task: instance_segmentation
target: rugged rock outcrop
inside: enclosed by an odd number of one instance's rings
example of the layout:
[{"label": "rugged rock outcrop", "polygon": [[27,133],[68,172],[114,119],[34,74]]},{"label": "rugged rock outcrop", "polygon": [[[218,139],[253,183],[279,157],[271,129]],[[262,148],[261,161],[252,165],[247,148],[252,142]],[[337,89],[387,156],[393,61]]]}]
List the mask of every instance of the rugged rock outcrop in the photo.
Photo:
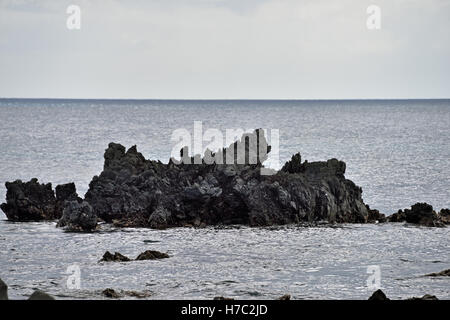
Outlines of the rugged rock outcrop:
[{"label": "rugged rock outcrop", "polygon": [[66,201],[64,207],[62,216],[57,225],[59,227],[64,227],[67,231],[78,232],[84,231],[85,232],[89,232],[95,230],[97,226],[97,217],[94,213],[92,208],[88,202],[75,200],[73,201]]},{"label": "rugged rock outcrop", "polygon": [[[228,224],[245,224],[253,226],[264,226],[278,224],[297,223],[303,221],[354,222],[367,222],[368,211],[361,197],[362,189],[344,177],[346,166],[344,162],[333,159],[323,162],[302,163],[300,154],[294,155],[290,161],[285,164],[282,170],[273,175],[261,174],[264,168],[262,164],[267,158],[270,149],[261,130],[255,130],[252,134],[247,134],[228,148],[220,150],[216,153],[207,150],[204,156],[189,157],[187,146],[180,151],[181,161],[171,159],[168,164],[145,159],[134,146],[127,150],[120,144],[110,143],[104,155],[105,160],[103,172],[92,180],[85,198],[99,218],[124,226],[163,228],[189,225],[198,227],[207,225]],[[256,147],[249,142],[256,141]],[[245,150],[244,155],[238,150]]]},{"label": "rugged rock outcrop", "polygon": [[[170,257],[167,253],[163,253],[158,251],[152,250],[147,250],[147,251],[140,253],[135,260],[136,261],[149,260],[155,260],[168,258]],[[108,251],[107,251],[99,262],[125,262],[132,261],[131,259],[117,252],[116,251],[113,255]]]},{"label": "rugged rock outcrop", "polygon": [[392,215],[387,218],[389,222],[405,222],[420,225],[431,227],[441,227],[445,226],[441,218],[441,216],[434,211],[432,206],[426,203],[416,203],[409,209],[400,210],[396,213]]},{"label": "rugged rock outcrop", "polygon": [[382,223],[387,221],[387,219],[385,215],[379,212],[379,210],[373,209],[371,209],[367,204],[366,207],[368,211],[368,215],[367,222],[372,223]]},{"label": "rugged rock outcrop", "polygon": [[139,256],[135,259],[136,261],[143,260],[153,260],[169,258],[169,256],[167,253],[163,253],[158,251],[152,250],[148,250],[144,252],[138,255]]},{"label": "rugged rock outcrop", "polygon": [[126,262],[131,261],[131,259],[117,252],[116,252],[113,254],[112,255],[109,251],[105,252],[105,253],[100,261],[101,262]]},{"label": "rugged rock outcrop", "polygon": [[40,184],[36,178],[24,183],[20,179],[13,182],[6,182],[5,186],[7,190],[6,199],[6,203],[2,203],[0,207],[6,215],[9,220],[14,221],[30,221],[53,220],[61,218],[64,205],[67,200],[78,199],[74,183],[56,186],[56,197],[52,187],[51,183],[45,184]]},{"label": "rugged rock outcrop", "polygon": [[439,215],[441,219],[444,224],[450,224],[450,209],[441,209]]}]

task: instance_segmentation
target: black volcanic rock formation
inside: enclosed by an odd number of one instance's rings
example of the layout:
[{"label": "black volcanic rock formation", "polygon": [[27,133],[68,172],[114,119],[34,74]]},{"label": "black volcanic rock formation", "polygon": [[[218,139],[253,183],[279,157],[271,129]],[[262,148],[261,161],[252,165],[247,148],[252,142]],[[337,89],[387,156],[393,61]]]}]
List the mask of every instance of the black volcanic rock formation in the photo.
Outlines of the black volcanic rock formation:
[{"label": "black volcanic rock formation", "polygon": [[25,183],[20,180],[12,182],[6,182],[5,186],[7,190],[6,199],[6,203],[2,203],[0,207],[6,215],[9,220],[14,221],[34,221],[59,219],[61,217],[64,204],[64,201],[78,198],[74,184],[60,185],[56,187],[56,198],[51,183],[45,184],[39,184],[38,179],[32,179]]},{"label": "black volcanic rock formation", "polygon": [[[323,220],[331,222],[367,222],[368,211],[361,197],[362,189],[344,177],[346,167],[344,162],[333,159],[323,162],[301,163],[300,154],[295,155],[285,165],[282,170],[273,175],[262,175],[263,163],[270,149],[261,131],[256,130],[252,133],[244,135],[241,140],[215,154],[208,150],[203,158],[199,156],[187,157],[188,149],[183,147],[181,163],[172,159],[166,164],[145,159],[134,146],[127,150],[120,144],[110,143],[104,155],[105,160],[103,172],[92,180],[85,198],[99,218],[123,226],[161,228],[191,225],[195,226],[223,224],[245,224],[253,226],[261,226]],[[222,163],[234,149],[234,161]],[[249,142],[252,138],[257,140],[257,148],[250,148]],[[245,156],[235,152],[244,146]],[[195,159],[200,160],[202,164],[189,164]],[[211,164],[211,157],[217,160]],[[256,159],[253,163],[248,159]]]},{"label": "black volcanic rock formation", "polygon": [[416,203],[409,209],[400,210],[387,218],[389,222],[405,222],[420,225],[431,227],[441,227],[445,226],[443,219],[440,215],[445,215],[447,209],[441,210],[441,214],[438,214],[434,211],[432,206],[426,203]]}]

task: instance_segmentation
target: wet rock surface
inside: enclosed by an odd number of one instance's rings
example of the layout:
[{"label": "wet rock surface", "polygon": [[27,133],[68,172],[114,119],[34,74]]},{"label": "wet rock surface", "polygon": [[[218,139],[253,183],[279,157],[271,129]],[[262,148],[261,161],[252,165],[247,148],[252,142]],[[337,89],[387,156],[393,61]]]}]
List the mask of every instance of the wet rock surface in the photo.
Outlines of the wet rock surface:
[{"label": "wet rock surface", "polygon": [[[201,227],[208,225],[220,225],[240,224],[259,226],[294,223],[305,221],[358,222],[362,223],[367,221],[368,211],[361,197],[362,190],[351,181],[344,178],[346,163],[333,159],[323,162],[302,163],[300,154],[294,155],[281,171],[269,176],[260,174],[264,168],[262,163],[267,157],[270,147],[258,129],[251,134],[247,134],[229,147],[214,154],[207,150],[204,156],[187,157],[188,149],[184,147],[180,153],[182,161],[170,160],[168,164],[145,159],[134,146],[127,150],[120,144],[111,143],[105,153],[104,171],[91,181],[85,200],[91,205],[96,215],[107,222],[114,222],[117,226],[163,228],[185,226]],[[234,152],[243,146],[246,150],[243,159]],[[248,140],[257,141],[257,153],[250,145]],[[260,154],[261,149],[268,152]],[[195,161],[200,164],[188,164]]]}]

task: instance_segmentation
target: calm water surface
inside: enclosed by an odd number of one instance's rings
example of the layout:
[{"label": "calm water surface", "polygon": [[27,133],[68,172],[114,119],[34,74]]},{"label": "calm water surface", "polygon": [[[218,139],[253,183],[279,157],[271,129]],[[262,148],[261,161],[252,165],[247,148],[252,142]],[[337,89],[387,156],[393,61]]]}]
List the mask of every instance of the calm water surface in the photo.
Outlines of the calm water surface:
[{"label": "calm water surface", "polygon": [[[380,265],[383,288],[391,298],[401,298],[429,293],[445,299],[450,299],[449,279],[423,278],[421,275],[450,268],[449,230],[410,227],[399,224],[377,225],[346,225],[335,228],[312,228],[284,227],[275,230],[242,228],[228,229],[115,230],[105,225],[102,232],[94,234],[68,234],[56,228],[54,223],[12,223],[0,221],[0,277],[8,283],[12,298],[23,298],[35,288],[43,289],[59,297],[101,298],[100,291],[107,288],[153,291],[155,299],[176,298],[210,298],[220,295],[242,298],[273,298],[289,292],[295,298],[325,298],[329,299],[366,298],[372,293],[366,286],[368,265]],[[426,201],[438,209],[450,206],[450,100],[396,101],[97,101],[49,100],[0,100],[0,199],[5,197],[4,182],[17,179],[28,180],[33,177],[56,184],[74,181],[81,196],[86,192],[91,178],[102,171],[104,151],[110,141],[121,143],[128,147],[135,145],[148,158],[168,161],[174,142],[170,141],[173,130],[183,128],[193,131],[194,121],[203,121],[204,129],[260,128],[280,130],[280,160],[282,164],[298,151],[309,161],[324,160],[335,157],[348,163],[346,176],[362,187],[365,202],[389,214],[419,201]],[[173,257],[165,260],[101,265],[98,261],[106,250],[115,251],[133,257],[147,249],[166,251]],[[79,264],[82,275],[82,290],[67,290],[65,270],[72,264]]]}]

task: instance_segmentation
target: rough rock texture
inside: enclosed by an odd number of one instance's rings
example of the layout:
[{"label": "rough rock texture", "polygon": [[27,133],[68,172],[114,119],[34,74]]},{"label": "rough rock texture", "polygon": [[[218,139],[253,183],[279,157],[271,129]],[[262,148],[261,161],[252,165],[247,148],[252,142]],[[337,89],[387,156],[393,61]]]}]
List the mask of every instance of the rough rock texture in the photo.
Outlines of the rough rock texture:
[{"label": "rough rock texture", "polygon": [[441,209],[439,215],[441,219],[444,224],[450,224],[450,209]]},{"label": "rough rock texture", "polygon": [[168,254],[157,251],[152,250],[148,250],[144,252],[138,255],[138,256],[135,260],[139,261],[140,260],[153,260],[160,259],[169,258],[169,256]]},{"label": "rough rock texture", "polygon": [[15,182],[6,182],[5,185],[7,190],[6,199],[6,203],[1,204],[1,208],[4,212],[9,220],[16,221],[28,221],[51,220],[59,218],[60,213],[56,211],[56,199],[50,183],[46,184],[39,184],[37,179],[32,179],[28,182],[24,183],[20,180],[16,180]]},{"label": "rough rock texture", "polygon": [[113,289],[110,288],[106,288],[108,289],[103,290],[102,294],[106,297],[110,298],[114,298],[116,299],[121,297],[122,296]]},{"label": "rough rock texture", "polygon": [[95,230],[97,226],[97,217],[94,213],[92,208],[89,203],[85,201],[80,202],[77,200],[72,201],[66,201],[64,207],[62,216],[57,225],[59,227],[64,227],[68,231],[85,231],[89,232]]},{"label": "rough rock texture", "polygon": [[36,178],[24,183],[20,179],[13,182],[6,182],[5,186],[7,190],[6,199],[6,203],[1,204],[1,208],[4,212],[9,220],[14,221],[34,221],[59,219],[62,214],[64,204],[66,200],[78,199],[74,183],[56,186],[56,197],[52,187],[51,183],[45,184],[39,184]]},{"label": "rough rock texture", "polygon": [[291,300],[291,295],[287,294],[286,294],[282,296],[277,299],[278,300]]},{"label": "rough rock texture", "polygon": [[29,300],[55,300],[55,298],[44,292],[39,290],[35,290],[32,295],[27,299]]},{"label": "rough rock texture", "polygon": [[381,223],[385,222],[387,221],[386,216],[375,209],[370,209],[370,208],[367,204],[366,207],[368,211],[368,215],[367,222],[374,223],[378,222]]},{"label": "rough rock texture", "polygon": [[[153,250],[147,250],[147,251],[140,253],[135,260],[136,261],[147,260],[155,260],[160,259],[169,258],[168,254]],[[103,256],[100,262],[125,262],[132,261],[131,259],[117,252],[115,252],[113,256],[108,250]]]},{"label": "rough rock texture", "polygon": [[379,289],[375,291],[368,300],[381,301],[390,300],[384,293],[382,290]]},{"label": "rough rock texture", "polygon": [[117,252],[116,252],[113,254],[112,255],[109,251],[105,252],[105,253],[100,261],[101,262],[127,262],[132,260],[125,256],[124,256],[121,254]]},{"label": "rough rock texture", "polygon": [[8,300],[8,287],[0,278],[0,300]]},{"label": "rough rock texture", "polygon": [[[346,163],[333,159],[324,162],[302,163],[300,155],[294,155],[281,171],[271,176],[261,175],[262,163],[266,158],[270,148],[262,134],[262,130],[256,130],[251,134],[247,134],[228,148],[215,153],[208,150],[202,159],[199,155],[189,158],[187,146],[180,153],[182,162],[171,159],[168,164],[145,159],[134,146],[127,150],[120,144],[110,143],[104,155],[105,160],[103,172],[91,181],[85,200],[90,203],[96,215],[103,220],[125,226],[160,228],[183,226],[201,227],[206,225],[229,224],[244,224],[254,226],[294,223],[305,221],[354,222],[367,222],[368,211],[361,197],[362,190],[351,181],[344,178]],[[233,151],[240,150],[244,145],[245,157]],[[251,148],[249,141],[257,141],[257,148]],[[202,164],[189,164],[195,160]]]},{"label": "rough rock texture", "polygon": [[440,216],[434,211],[432,206],[426,203],[416,203],[409,209],[400,210],[396,213],[388,217],[388,222],[406,222],[419,225],[431,227],[442,227],[445,225],[442,221]]}]

